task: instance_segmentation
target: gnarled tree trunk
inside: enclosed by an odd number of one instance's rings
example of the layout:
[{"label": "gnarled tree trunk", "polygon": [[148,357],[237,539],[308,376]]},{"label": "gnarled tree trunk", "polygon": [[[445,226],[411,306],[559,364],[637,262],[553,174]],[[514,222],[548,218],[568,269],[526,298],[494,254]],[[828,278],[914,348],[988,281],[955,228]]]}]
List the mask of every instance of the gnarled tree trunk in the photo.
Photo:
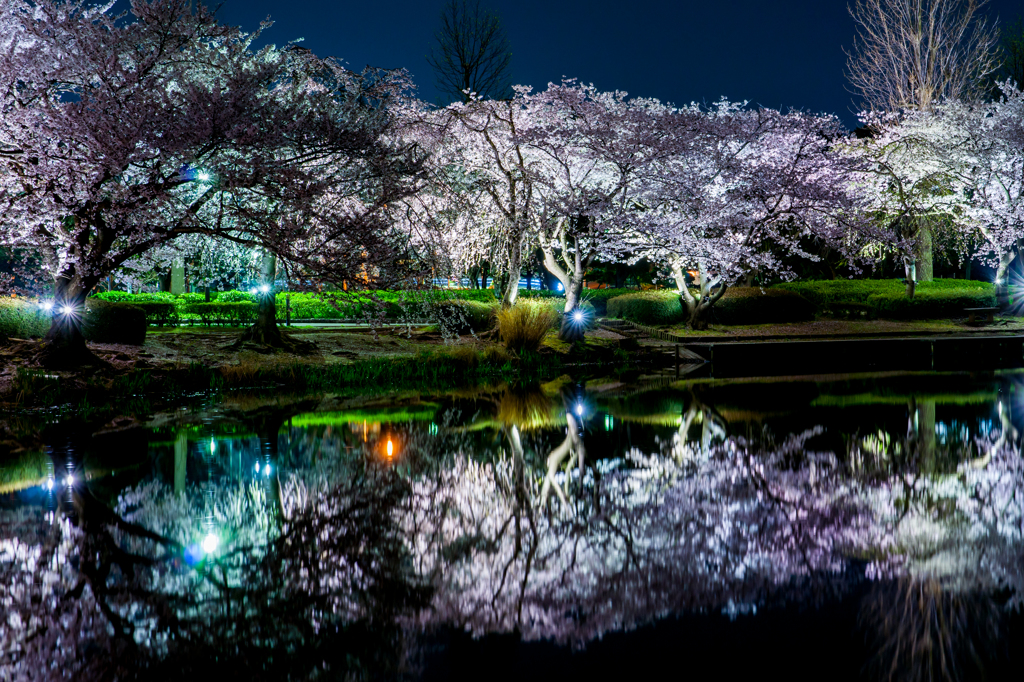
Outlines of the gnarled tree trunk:
[{"label": "gnarled tree trunk", "polygon": [[[708,326],[708,314],[716,302],[723,297],[728,288],[717,276],[708,276],[702,265],[698,266],[698,291],[696,296],[690,291],[686,281],[686,273],[683,269],[682,261],[677,261],[672,264],[673,277],[676,281],[682,307],[686,314],[688,326],[695,331],[706,330]],[[717,285],[718,290],[714,291]]]},{"label": "gnarled tree trunk", "polygon": [[268,251],[263,254],[261,266],[261,284],[257,294],[258,309],[255,323],[244,331],[234,345],[236,347],[249,343],[268,348],[282,349],[294,352],[301,352],[309,349],[310,344],[298,341],[281,332],[276,321],[276,307],[274,286],[277,270],[277,259],[275,254]]},{"label": "gnarled tree trunk", "polygon": [[88,349],[83,331],[83,325],[86,308],[86,298],[95,281],[82,281],[71,273],[66,273],[55,280],[55,294],[51,311],[51,325],[44,339],[44,344],[38,358],[41,365],[54,369],[64,369],[69,370],[106,364]]}]

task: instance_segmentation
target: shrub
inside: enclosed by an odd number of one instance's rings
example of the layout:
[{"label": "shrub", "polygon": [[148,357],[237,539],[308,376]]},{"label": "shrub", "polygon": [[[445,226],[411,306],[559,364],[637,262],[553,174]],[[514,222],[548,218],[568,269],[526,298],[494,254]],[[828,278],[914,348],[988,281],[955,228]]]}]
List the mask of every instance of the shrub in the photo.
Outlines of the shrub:
[{"label": "shrub", "polygon": [[82,330],[86,340],[99,343],[117,343],[133,345],[143,345],[147,329],[146,313],[142,308],[132,304],[113,302],[91,297],[86,302],[86,311],[83,317]]},{"label": "shrub", "polygon": [[236,290],[232,290],[224,292],[218,292],[216,298],[216,302],[221,303],[254,302],[255,302],[255,297],[247,292]]},{"label": "shrub", "polygon": [[172,303],[176,300],[176,296],[169,292],[131,293],[120,291],[109,291],[99,293],[92,297],[93,299],[121,303],[126,302],[130,303],[153,302],[167,302]]},{"label": "shrub", "polygon": [[499,335],[504,345],[511,351],[518,353],[525,351],[536,351],[546,335],[558,321],[558,315],[552,310],[550,305],[539,304],[531,301],[520,301],[511,308],[498,311],[496,315],[498,324]]},{"label": "shrub", "polygon": [[148,324],[164,326],[178,322],[178,314],[175,302],[151,301],[132,301],[129,304],[142,309],[145,313]]},{"label": "shrub", "polygon": [[654,291],[637,292],[611,298],[607,302],[607,316],[630,320],[644,325],[667,324],[677,324],[683,320],[684,316],[678,293],[673,290],[652,290]]},{"label": "shrub", "polygon": [[251,324],[255,321],[258,310],[258,305],[252,301],[223,302],[219,301],[213,302],[189,303],[186,308],[187,312],[197,316],[208,326],[214,323],[227,323],[239,326]]},{"label": "shrub", "polygon": [[593,307],[594,313],[598,316],[603,316],[607,315],[607,302],[613,298],[634,293],[638,293],[636,289],[620,288],[607,288],[605,289],[583,289],[581,296],[582,300],[586,303],[590,303]]},{"label": "shrub", "polygon": [[964,307],[995,307],[994,287],[990,283],[970,280],[942,279],[918,283],[913,300],[905,297],[905,285],[902,280],[837,280],[794,282],[776,285],[773,289],[786,290],[799,293],[816,305],[819,314],[839,314],[845,305],[852,304],[870,306],[877,316],[898,319],[923,319],[939,317],[962,317]]},{"label": "shrub", "polygon": [[25,339],[30,338],[39,338],[45,335],[50,326],[50,316],[35,304],[23,299],[11,298],[2,298],[0,302],[0,338],[9,337]]},{"label": "shrub", "polygon": [[996,307],[996,298],[994,289],[988,290],[981,289],[957,291],[938,289],[917,290],[913,299],[909,299],[903,294],[874,294],[868,297],[868,303],[876,309],[879,317],[894,319],[923,319],[965,317],[964,308],[973,307]]},{"label": "shrub", "polygon": [[433,307],[432,319],[437,322],[444,332],[462,334],[483,332],[493,326],[498,306],[497,302],[485,303],[471,300],[452,299],[436,302]]},{"label": "shrub", "polygon": [[814,319],[815,306],[802,296],[792,291],[781,289],[763,289],[759,287],[734,287],[727,290],[725,295],[711,308],[711,319],[718,323],[730,325],[794,322]]}]

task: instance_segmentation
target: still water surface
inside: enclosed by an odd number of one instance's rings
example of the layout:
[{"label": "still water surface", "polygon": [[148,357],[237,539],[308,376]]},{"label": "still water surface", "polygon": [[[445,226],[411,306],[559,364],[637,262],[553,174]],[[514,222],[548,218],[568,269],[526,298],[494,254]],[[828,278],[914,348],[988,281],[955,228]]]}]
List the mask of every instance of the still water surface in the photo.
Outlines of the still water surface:
[{"label": "still water surface", "polygon": [[76,429],[64,423],[26,431],[25,450],[5,468],[0,524],[0,679],[122,679],[200,674],[243,679],[542,678],[673,673],[730,678],[774,674],[813,679],[1020,679],[1024,496],[1024,374],[929,374],[826,380],[619,383],[600,379],[373,401],[333,399],[214,401],[131,428]]}]

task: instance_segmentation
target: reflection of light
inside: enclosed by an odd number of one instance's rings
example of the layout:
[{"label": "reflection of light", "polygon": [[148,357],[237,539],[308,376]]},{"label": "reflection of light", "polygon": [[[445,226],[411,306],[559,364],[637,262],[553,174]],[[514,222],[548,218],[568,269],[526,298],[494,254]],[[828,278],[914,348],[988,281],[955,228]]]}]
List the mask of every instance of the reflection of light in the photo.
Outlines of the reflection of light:
[{"label": "reflection of light", "polygon": [[257,462],[255,465],[255,472],[258,474],[260,470],[260,464]]},{"label": "reflection of light", "polygon": [[393,456],[393,444],[390,438],[387,442],[386,450],[387,452],[387,457],[390,458]]},{"label": "reflection of light", "polygon": [[614,419],[612,415],[606,413],[604,420],[604,426],[606,431],[611,431],[614,426]]},{"label": "reflection of light", "polygon": [[558,285],[557,283],[557,289],[558,291],[562,291],[563,289],[563,285],[559,283]]},{"label": "reflection of light", "polygon": [[74,484],[74,479],[73,475],[69,473],[65,480],[66,485],[70,487]]},{"label": "reflection of light", "polygon": [[197,177],[200,181],[204,182],[209,181],[210,177],[209,173],[205,172],[200,172]]},{"label": "reflection of light", "polygon": [[201,546],[204,553],[210,554],[216,551],[219,541],[216,535],[212,533],[206,535],[202,541]]},{"label": "reflection of light", "polygon": [[367,442],[367,422],[368,421],[364,420],[364,424],[363,435],[364,442]]},{"label": "reflection of light", "polygon": [[271,466],[269,463],[264,466],[264,475],[269,476],[271,472]]},{"label": "reflection of light", "polygon": [[215,442],[213,438],[211,438],[210,445],[210,450],[211,454],[214,453],[215,449]]},{"label": "reflection of light", "polygon": [[45,485],[46,485],[47,490],[52,490],[54,485],[54,481],[52,478],[48,478]]}]

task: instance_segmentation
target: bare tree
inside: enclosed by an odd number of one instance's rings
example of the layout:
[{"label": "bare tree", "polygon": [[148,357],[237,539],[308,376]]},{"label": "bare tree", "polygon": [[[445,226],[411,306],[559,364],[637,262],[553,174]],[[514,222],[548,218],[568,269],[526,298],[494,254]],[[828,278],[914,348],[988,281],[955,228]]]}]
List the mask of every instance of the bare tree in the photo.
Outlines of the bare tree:
[{"label": "bare tree", "polygon": [[[858,29],[852,51],[847,52],[847,74],[852,86],[864,99],[862,107],[874,111],[895,111],[901,109],[928,109],[944,99],[974,100],[985,96],[990,82],[989,78],[999,66],[996,49],[1000,37],[995,24],[988,22],[981,11],[989,0],[857,0],[849,10]],[[930,221],[922,220],[916,232],[916,262],[914,270],[917,281],[930,281],[933,277],[933,229]],[[908,292],[913,291],[913,283],[908,283]]]},{"label": "bare tree", "polygon": [[981,11],[989,0],[857,0],[849,10],[857,26],[857,34],[852,51],[848,52],[847,73],[853,87],[864,99],[864,107],[874,110],[895,110],[901,108],[927,109],[942,99],[971,99],[983,93],[986,77],[999,66],[995,51],[999,36],[995,24],[987,21]]},{"label": "bare tree", "polygon": [[479,0],[449,0],[441,13],[441,27],[436,33],[437,45],[426,59],[436,73],[436,87],[455,100],[469,101],[471,91],[483,98],[499,99],[507,97],[509,88],[509,70],[511,59],[510,45],[497,13],[481,8]]}]

